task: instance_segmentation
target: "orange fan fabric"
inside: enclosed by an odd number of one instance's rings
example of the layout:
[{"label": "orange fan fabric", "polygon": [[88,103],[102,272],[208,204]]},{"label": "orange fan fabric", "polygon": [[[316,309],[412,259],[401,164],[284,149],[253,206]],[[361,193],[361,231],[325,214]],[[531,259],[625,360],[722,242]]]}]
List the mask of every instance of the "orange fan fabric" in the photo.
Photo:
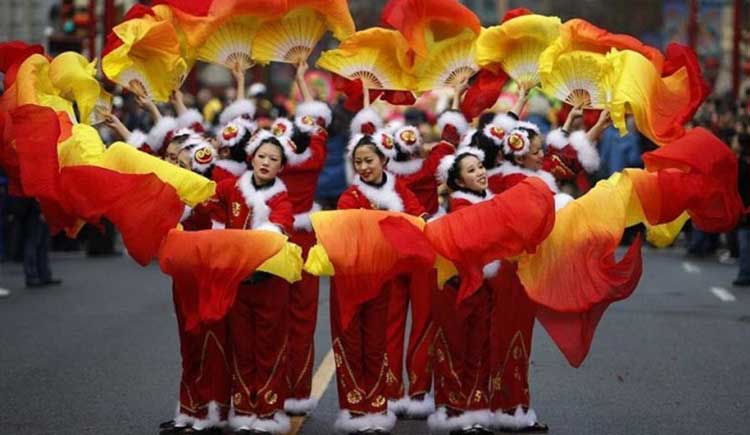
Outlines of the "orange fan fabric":
[{"label": "orange fan fabric", "polygon": [[483,280],[482,269],[483,265],[498,259],[512,258],[525,252],[534,252],[537,245],[543,241],[552,230],[555,222],[554,203],[551,191],[539,178],[529,178],[489,200],[447,215],[427,224],[425,234],[438,254],[453,262],[461,278],[461,285],[456,303],[459,303],[479,288]]},{"label": "orange fan fabric", "polygon": [[418,56],[424,57],[428,56],[428,46],[430,38],[435,42],[458,35],[464,28],[470,28],[477,36],[482,28],[477,16],[468,8],[455,0],[390,0],[384,7],[381,17],[381,21],[384,26],[398,30],[405,38],[411,47]]},{"label": "orange fan fabric", "polygon": [[202,323],[214,322],[223,318],[234,303],[240,282],[248,278],[262,264],[282,249],[286,240],[283,235],[266,231],[229,230],[185,231],[171,230],[167,236],[159,252],[159,262],[162,271],[173,278],[178,308],[185,320],[188,331],[193,330]]}]

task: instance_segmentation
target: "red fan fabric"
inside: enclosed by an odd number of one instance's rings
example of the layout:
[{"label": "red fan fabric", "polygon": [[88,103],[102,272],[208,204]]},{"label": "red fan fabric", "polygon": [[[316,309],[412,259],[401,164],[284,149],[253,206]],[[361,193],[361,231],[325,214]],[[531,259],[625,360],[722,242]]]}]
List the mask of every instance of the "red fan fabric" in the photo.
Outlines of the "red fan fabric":
[{"label": "red fan fabric", "polygon": [[[336,74],[332,74],[334,89],[345,94],[347,98],[344,104],[345,109],[356,113],[364,107],[364,95],[362,81],[358,79],[356,80],[350,80]],[[416,101],[416,96],[410,91],[379,90],[369,89],[369,96],[371,103],[377,99],[380,98],[394,105],[413,105]]]},{"label": "red fan fabric", "polygon": [[[602,110],[589,109],[585,109],[583,116],[583,121],[585,129],[588,130],[594,126],[598,120]],[[557,120],[560,125],[564,124],[570,112],[573,108],[572,106],[566,103],[563,103],[560,109],[557,113]]]},{"label": "red fan fabric", "polygon": [[20,41],[8,41],[10,42],[0,43],[0,72],[4,73],[3,83],[6,90],[15,82],[18,69],[25,59],[34,54],[44,54],[44,48],[40,45],[30,45]]},{"label": "red fan fabric", "polygon": [[541,179],[530,177],[511,188],[487,201],[459,210],[427,224],[425,234],[437,252],[444,257],[453,262],[462,279],[457,301],[459,303],[479,288],[483,280],[482,269],[483,265],[498,259],[504,259],[516,256],[526,252],[534,252],[538,244],[545,239],[552,229],[555,221],[554,201],[551,191]]},{"label": "red fan fabric", "polygon": [[[141,18],[147,15],[155,16],[155,14],[151,8],[139,3],[137,3],[127,11],[121,23],[134,19]],[[106,38],[104,47],[102,49],[101,57],[104,58],[109,53],[122,45],[122,42],[114,32],[110,32]]]},{"label": "red fan fabric", "polygon": [[707,82],[704,80],[699,62],[696,54],[690,47],[675,43],[670,43],[667,47],[664,66],[662,72],[663,77],[669,76],[676,72],[683,67],[687,68],[691,98],[691,103],[685,107],[685,109],[679,118],[679,122],[686,123],[692,119],[695,113],[708,96],[711,90]]},{"label": "red fan fabric", "polygon": [[521,16],[534,14],[531,10],[521,7],[522,8],[517,8],[509,10],[506,12],[501,21],[501,23],[505,23],[505,22],[510,20]]},{"label": "red fan fabric", "polygon": [[501,94],[502,90],[509,78],[509,76],[502,70],[497,74],[489,70],[481,69],[474,77],[471,84],[464,95],[462,99],[460,108],[466,119],[472,120],[494,106]]},{"label": "red fan fabric", "polygon": [[226,230],[182,231],[172,229],[166,237],[159,253],[160,270],[173,277],[176,303],[185,321],[188,332],[194,330],[202,323],[214,322],[223,318],[234,303],[240,283],[249,277],[262,264],[278,252],[284,246],[285,238],[281,235],[266,231]]}]

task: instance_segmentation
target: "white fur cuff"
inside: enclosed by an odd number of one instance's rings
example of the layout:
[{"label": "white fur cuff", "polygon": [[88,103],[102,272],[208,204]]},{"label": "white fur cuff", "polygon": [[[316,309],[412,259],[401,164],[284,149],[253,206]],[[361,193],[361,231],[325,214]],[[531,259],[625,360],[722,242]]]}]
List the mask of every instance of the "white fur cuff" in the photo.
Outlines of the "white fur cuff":
[{"label": "white fur cuff", "polygon": [[254,230],[267,231],[279,233],[283,233],[279,226],[270,222],[265,222],[252,229]]},{"label": "white fur cuff", "polygon": [[447,125],[451,125],[456,128],[457,131],[460,136],[464,136],[469,128],[469,124],[465,118],[460,112],[452,111],[446,111],[438,117],[437,126],[438,130],[442,133],[444,129]]},{"label": "white fur cuff", "polygon": [[284,403],[284,410],[289,413],[296,414],[300,414],[309,413],[313,411],[316,407],[318,403],[318,399],[312,397],[304,399],[286,399]]},{"label": "white fur cuff", "polygon": [[334,429],[341,433],[348,433],[372,429],[379,429],[389,431],[395,427],[396,421],[396,417],[394,413],[389,411],[384,414],[366,414],[362,416],[355,417],[348,410],[341,410],[337,419],[334,424]]},{"label": "white fur cuff", "polygon": [[178,124],[176,119],[172,117],[162,117],[150,130],[147,137],[147,143],[155,154],[165,145],[164,141],[167,135],[178,128]]},{"label": "white fur cuff", "polygon": [[140,148],[142,146],[147,143],[148,137],[145,133],[140,130],[136,129],[131,132],[129,136],[125,139],[128,144],[136,148]]},{"label": "white fur cuff", "polygon": [[576,131],[570,135],[569,140],[570,145],[575,149],[578,155],[578,160],[586,171],[590,173],[599,169],[600,163],[600,157],[596,148],[589,140],[584,131]]},{"label": "white fur cuff", "polygon": [[560,127],[549,132],[546,139],[548,146],[550,146],[557,149],[561,149],[565,147],[568,143],[568,138],[567,134],[563,132],[563,131]]},{"label": "white fur cuff", "polygon": [[490,279],[496,277],[499,271],[501,263],[499,259],[486,264],[483,268],[483,275],[485,279]]},{"label": "white fur cuff", "polygon": [[193,128],[195,124],[201,125],[202,127],[203,121],[203,117],[198,110],[194,109],[189,109],[184,113],[178,116],[177,121],[179,128]]},{"label": "white fur cuff", "polygon": [[321,206],[315,202],[311,209],[306,212],[294,215],[294,221],[293,228],[298,231],[303,230],[310,232],[312,231],[312,225],[310,217],[310,214],[321,210]]},{"label": "white fur cuff", "polygon": [[234,102],[227,106],[221,113],[219,120],[222,125],[226,124],[238,117],[245,115],[252,119],[255,116],[256,106],[251,100],[243,99]]}]

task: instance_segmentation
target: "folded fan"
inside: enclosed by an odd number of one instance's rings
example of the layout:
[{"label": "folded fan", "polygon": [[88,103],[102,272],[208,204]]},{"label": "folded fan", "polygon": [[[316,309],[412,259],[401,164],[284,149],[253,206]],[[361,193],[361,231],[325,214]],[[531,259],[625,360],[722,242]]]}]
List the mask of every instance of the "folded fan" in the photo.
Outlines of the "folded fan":
[{"label": "folded fan", "polygon": [[415,85],[413,76],[406,71],[406,56],[408,48],[404,39],[398,32],[380,28],[372,28],[357,32],[343,41],[337,49],[327,51],[323,53],[316,65],[350,80],[362,80],[363,86],[369,89],[406,90],[413,89]]},{"label": "folded fan", "polygon": [[574,52],[566,53],[554,59],[546,58],[542,55],[542,60],[547,60],[552,62],[540,61],[539,71],[543,91],[548,94],[575,107],[599,109],[607,108],[612,98],[612,90],[614,71],[612,64],[604,55],[590,52],[576,51]]},{"label": "folded fan", "polygon": [[425,60],[419,60],[416,64],[417,90],[421,92],[446,87],[454,88],[468,81],[479,69],[475,59],[475,47],[476,35],[471,31],[467,29],[459,35],[448,40],[430,44],[431,45],[429,54]]},{"label": "folded fan", "polygon": [[507,21],[500,25],[489,28],[483,29],[477,41],[477,61],[480,66],[491,70],[496,73],[502,69],[517,82],[528,88],[535,86],[540,80],[539,73],[539,56],[559,35],[561,22],[559,18],[537,15],[523,15]]},{"label": "folded fan", "polygon": [[288,2],[288,9],[284,17],[264,23],[258,32],[253,44],[253,58],[260,63],[265,64],[272,61],[296,64],[306,61],[317,44],[327,31],[331,30],[336,38],[342,40],[354,33],[354,23],[345,0],[297,0]]}]

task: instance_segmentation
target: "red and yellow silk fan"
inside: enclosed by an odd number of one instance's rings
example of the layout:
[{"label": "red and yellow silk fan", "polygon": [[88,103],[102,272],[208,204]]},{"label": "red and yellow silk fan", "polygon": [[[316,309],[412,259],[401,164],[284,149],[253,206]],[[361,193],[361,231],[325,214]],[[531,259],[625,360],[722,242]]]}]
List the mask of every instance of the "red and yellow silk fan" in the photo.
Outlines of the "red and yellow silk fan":
[{"label": "red and yellow silk fan", "polygon": [[171,23],[156,16],[150,10],[142,16],[128,20],[114,27],[113,36],[103,51],[102,70],[109,79],[127,88],[138,95],[150,97],[157,101],[167,101],[172,91],[179,87],[187,72],[187,62],[182,56],[182,50],[174,27]]},{"label": "red and yellow silk fan", "polygon": [[542,52],[554,42],[559,35],[561,22],[559,18],[539,15],[522,15],[507,21],[500,25],[489,28],[483,29],[477,41],[477,61],[480,66],[491,70],[496,73],[501,69],[517,82],[528,89],[534,86],[540,81],[539,72],[539,58]]},{"label": "red and yellow silk fan", "polygon": [[612,64],[605,55],[591,52],[579,51],[565,53],[556,58],[547,55],[546,50],[539,59],[539,74],[543,91],[548,94],[575,107],[581,107],[589,109],[602,109],[607,108],[612,99],[612,87],[614,82],[615,72]]},{"label": "red and yellow silk fan", "polygon": [[96,77],[96,60],[90,62],[80,54],[73,52],[65,52],[54,58],[50,64],[50,70],[49,74],[53,85],[60,90],[62,96],[68,100],[77,102],[80,122],[87,122],[92,115],[102,92],[101,87]]},{"label": "red and yellow silk fan", "polygon": [[344,40],[337,49],[327,51],[323,53],[318,61],[317,66],[350,80],[361,80],[364,88],[383,90],[412,90],[415,84],[413,76],[406,71],[407,53],[408,47],[403,37],[396,31],[379,28],[371,28],[366,30],[357,32]]},{"label": "red and yellow silk fan", "polygon": [[258,31],[253,43],[252,54],[253,59],[262,64],[266,64],[272,61],[296,64],[305,62],[326,31],[330,30],[337,39],[342,40],[354,33],[355,29],[353,20],[350,14],[346,0],[288,0],[287,5],[287,11],[283,18],[264,23]]}]

